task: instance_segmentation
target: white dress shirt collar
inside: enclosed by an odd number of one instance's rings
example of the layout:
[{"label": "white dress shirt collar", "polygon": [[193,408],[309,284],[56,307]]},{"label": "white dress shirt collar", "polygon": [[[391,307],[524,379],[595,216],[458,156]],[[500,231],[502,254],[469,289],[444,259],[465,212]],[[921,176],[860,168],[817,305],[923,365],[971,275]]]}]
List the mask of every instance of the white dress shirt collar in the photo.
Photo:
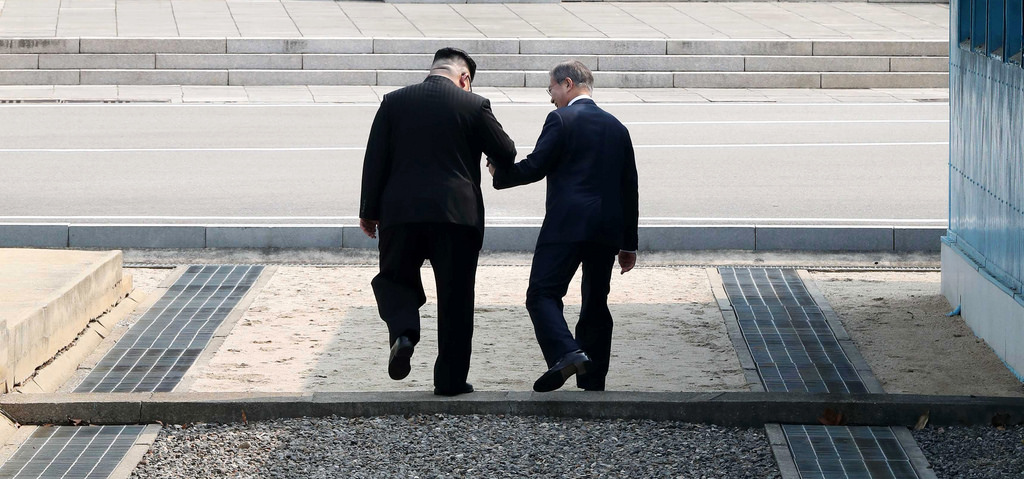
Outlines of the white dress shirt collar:
[{"label": "white dress shirt collar", "polygon": [[593,101],[592,97],[586,94],[582,94],[578,96],[577,96],[570,101],[567,106],[570,106],[577,101],[583,99],[589,99]]}]

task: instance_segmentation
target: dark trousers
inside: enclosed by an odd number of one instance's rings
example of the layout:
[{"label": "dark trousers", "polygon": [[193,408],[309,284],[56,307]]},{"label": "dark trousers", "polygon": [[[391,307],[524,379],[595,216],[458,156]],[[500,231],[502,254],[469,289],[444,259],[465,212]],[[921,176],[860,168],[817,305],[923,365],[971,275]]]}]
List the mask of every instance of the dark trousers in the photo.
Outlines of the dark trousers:
[{"label": "dark trousers", "polygon": [[434,368],[434,383],[436,388],[449,390],[458,388],[465,384],[469,369],[472,344],[476,268],[481,244],[480,234],[475,227],[440,223],[399,224],[379,231],[380,272],[371,282],[377,302],[380,316],[388,325],[390,346],[398,336],[408,336],[415,345],[420,340],[420,323],[419,308],[426,302],[420,272],[425,260],[430,260],[436,280],[438,309],[438,355]]},{"label": "dark trousers", "polygon": [[[577,378],[578,386],[588,388],[603,388],[609,364],[612,330],[612,319],[607,303],[612,269],[618,249],[604,244],[585,242],[578,243],[544,244],[537,245],[533,260],[526,303],[537,337],[548,367],[552,367],[563,355],[581,348],[594,362],[593,368],[584,375]],[[582,285],[582,305],[575,338],[570,332],[563,311],[563,300],[570,282],[581,264],[583,272]]]}]

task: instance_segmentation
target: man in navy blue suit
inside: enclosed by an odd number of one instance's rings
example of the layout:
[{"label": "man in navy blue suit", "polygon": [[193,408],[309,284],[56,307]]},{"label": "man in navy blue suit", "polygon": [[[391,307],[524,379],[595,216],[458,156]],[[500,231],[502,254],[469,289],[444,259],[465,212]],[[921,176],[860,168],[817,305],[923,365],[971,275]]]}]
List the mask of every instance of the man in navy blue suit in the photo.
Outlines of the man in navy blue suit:
[{"label": "man in navy blue suit", "polygon": [[[638,179],[633,148],[628,130],[615,117],[598,107],[592,98],[593,74],[579,61],[569,61],[557,65],[551,70],[548,91],[557,109],[549,113],[532,153],[511,167],[489,166],[496,190],[532,183],[547,177],[546,213],[535,250],[526,303],[536,334],[549,369],[534,384],[534,391],[545,392],[560,388],[572,374],[577,374],[577,385],[584,390],[604,390],[611,349],[612,318],[607,304],[611,275],[616,255],[623,274],[634,267],[638,245]],[[574,337],[564,317],[562,300],[570,282],[582,263],[582,308]]]}]

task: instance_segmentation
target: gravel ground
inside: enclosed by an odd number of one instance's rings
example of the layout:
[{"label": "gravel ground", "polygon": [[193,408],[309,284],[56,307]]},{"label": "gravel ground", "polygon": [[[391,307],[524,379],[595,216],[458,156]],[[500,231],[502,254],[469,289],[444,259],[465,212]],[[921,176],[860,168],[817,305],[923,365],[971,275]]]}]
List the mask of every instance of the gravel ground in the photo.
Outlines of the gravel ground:
[{"label": "gravel ground", "polygon": [[973,479],[1020,478],[1024,477],[1024,426],[1009,427],[1002,430],[989,426],[928,428],[913,433],[939,479]]},{"label": "gravel ground", "polygon": [[779,471],[762,428],[743,429],[681,423],[632,420],[591,420],[498,416],[434,416],[298,419],[229,425],[200,424],[189,427],[167,426],[132,476],[142,478],[258,477],[263,478],[445,478],[449,477],[516,478],[522,477],[579,478],[780,478]]}]

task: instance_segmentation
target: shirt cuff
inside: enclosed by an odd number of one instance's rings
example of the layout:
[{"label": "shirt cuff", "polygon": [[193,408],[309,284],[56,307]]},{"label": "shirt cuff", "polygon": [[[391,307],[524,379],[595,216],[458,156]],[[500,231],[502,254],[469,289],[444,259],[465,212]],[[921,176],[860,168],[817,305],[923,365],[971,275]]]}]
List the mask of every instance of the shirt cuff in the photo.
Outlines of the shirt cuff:
[{"label": "shirt cuff", "polygon": [[633,250],[635,251],[621,250],[620,248],[620,253],[628,253],[637,254],[637,251]]}]

